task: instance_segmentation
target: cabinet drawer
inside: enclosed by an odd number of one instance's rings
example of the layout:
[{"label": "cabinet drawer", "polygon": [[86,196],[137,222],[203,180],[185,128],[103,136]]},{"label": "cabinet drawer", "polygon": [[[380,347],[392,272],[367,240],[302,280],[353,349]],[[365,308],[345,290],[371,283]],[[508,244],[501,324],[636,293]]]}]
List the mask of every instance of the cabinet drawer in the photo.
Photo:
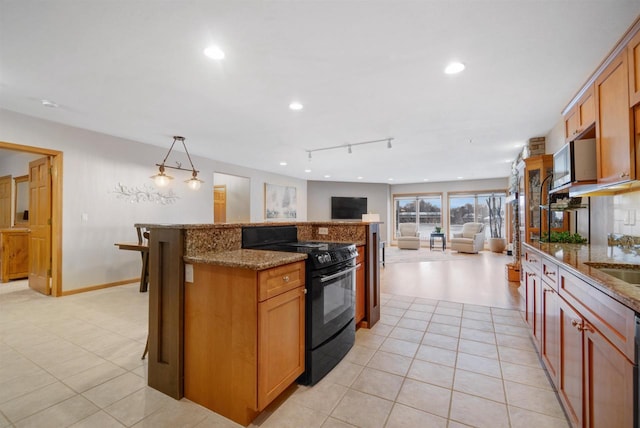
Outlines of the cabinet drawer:
[{"label": "cabinet drawer", "polygon": [[298,262],[280,266],[259,272],[258,277],[258,288],[259,286],[258,300],[262,301],[290,290],[305,284],[305,261]]},{"label": "cabinet drawer", "polygon": [[558,265],[545,258],[542,258],[541,267],[541,276],[544,281],[550,286],[557,291]]},{"label": "cabinet drawer", "polygon": [[539,274],[541,269],[542,258],[540,254],[536,251],[525,247],[523,253],[523,261],[526,266],[528,270],[536,274]]},{"label": "cabinet drawer", "polygon": [[610,342],[622,352],[630,361],[635,361],[635,345],[634,341],[635,329],[635,314],[632,310],[597,289],[588,283],[561,268],[559,272],[559,294],[570,304],[593,326]]}]

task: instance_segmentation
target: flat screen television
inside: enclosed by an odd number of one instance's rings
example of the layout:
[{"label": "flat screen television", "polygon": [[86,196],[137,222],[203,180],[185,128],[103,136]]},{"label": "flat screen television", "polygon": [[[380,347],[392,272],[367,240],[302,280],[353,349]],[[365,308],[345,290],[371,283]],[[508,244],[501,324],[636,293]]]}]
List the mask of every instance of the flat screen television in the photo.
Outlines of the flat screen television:
[{"label": "flat screen television", "polygon": [[336,220],[362,220],[362,215],[367,213],[367,197],[331,197],[331,219]]}]

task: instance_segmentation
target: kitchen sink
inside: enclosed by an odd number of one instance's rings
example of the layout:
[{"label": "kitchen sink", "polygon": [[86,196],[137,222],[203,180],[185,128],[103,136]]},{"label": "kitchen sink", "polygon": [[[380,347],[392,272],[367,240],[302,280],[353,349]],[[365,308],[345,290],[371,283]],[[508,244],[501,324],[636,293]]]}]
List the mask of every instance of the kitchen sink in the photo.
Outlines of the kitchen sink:
[{"label": "kitchen sink", "polygon": [[603,267],[598,269],[599,271],[617,278],[628,283],[633,284],[640,285],[640,270],[635,269],[615,268]]}]

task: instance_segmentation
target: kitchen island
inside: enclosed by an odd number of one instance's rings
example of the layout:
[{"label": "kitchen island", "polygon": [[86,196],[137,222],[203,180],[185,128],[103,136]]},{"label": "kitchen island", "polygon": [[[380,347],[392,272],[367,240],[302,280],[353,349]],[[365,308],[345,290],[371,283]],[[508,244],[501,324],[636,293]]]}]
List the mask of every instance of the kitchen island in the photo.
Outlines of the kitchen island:
[{"label": "kitchen island", "polygon": [[[297,286],[262,300],[260,288],[261,279],[282,268],[294,266],[307,256],[299,254],[242,249],[242,226],[275,226],[271,223],[252,224],[229,224],[167,225],[139,224],[135,225],[150,230],[149,343],[148,385],[177,399],[190,393],[189,376],[191,357],[204,361],[207,347],[197,341],[185,342],[187,333],[191,334],[190,318],[196,311],[205,311],[204,302],[212,297],[191,295],[190,285],[203,281],[228,286],[230,293],[244,292],[253,294],[244,310],[254,312],[245,325],[260,336],[259,323],[259,304],[287,295],[288,319],[293,319],[295,298],[304,303],[304,296],[290,294],[300,290]],[[375,324],[380,316],[379,262],[379,223],[349,222],[305,222],[301,223],[276,223],[280,225],[293,225],[298,227],[298,240],[342,242],[354,243],[364,250],[364,268],[361,272],[365,286],[362,295],[355,298],[364,300],[364,317],[359,326],[367,328]],[[246,424],[271,400],[281,392],[282,384],[288,386],[295,378],[295,370],[283,377],[284,382],[260,382],[258,370],[255,377],[244,369],[242,372],[254,380],[252,388],[266,387],[263,393],[243,395],[257,397],[236,412],[238,422]],[[232,309],[233,305],[221,305],[217,316],[213,316],[209,330],[219,328],[226,332],[225,324],[235,315],[224,315],[225,308]],[[259,344],[254,356],[251,350],[245,356],[251,364],[267,354],[259,352]],[[220,299],[216,298],[210,302],[214,306]],[[208,335],[200,331],[193,336]],[[191,303],[201,305],[195,310]],[[279,358],[273,352],[269,358]],[[209,340],[220,340],[209,335]],[[223,398],[215,398],[218,404]],[[201,389],[201,394],[210,394]],[[293,340],[293,333],[287,336]]]}]

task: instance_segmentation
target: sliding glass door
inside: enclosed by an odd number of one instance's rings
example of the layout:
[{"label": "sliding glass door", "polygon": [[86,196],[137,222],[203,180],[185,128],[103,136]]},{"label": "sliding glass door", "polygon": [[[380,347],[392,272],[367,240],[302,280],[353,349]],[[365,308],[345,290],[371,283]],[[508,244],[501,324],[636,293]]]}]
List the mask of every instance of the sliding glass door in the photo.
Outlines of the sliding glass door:
[{"label": "sliding glass door", "polygon": [[394,219],[395,223],[394,232],[394,238],[398,236],[399,224],[404,223],[413,223],[417,225],[420,233],[420,239],[425,241],[429,240],[429,236],[436,226],[442,226],[442,198],[440,194],[437,195],[407,195],[394,197]]},{"label": "sliding glass door", "polygon": [[[497,193],[481,193],[449,194],[449,236],[452,237],[454,233],[461,232],[463,224],[469,222],[485,223],[485,234],[486,238],[490,238],[489,215],[489,208],[487,204],[487,199],[493,196],[500,198],[501,215],[504,220],[505,198],[505,192]],[[502,221],[501,231],[503,238],[505,235],[505,222]]]}]

